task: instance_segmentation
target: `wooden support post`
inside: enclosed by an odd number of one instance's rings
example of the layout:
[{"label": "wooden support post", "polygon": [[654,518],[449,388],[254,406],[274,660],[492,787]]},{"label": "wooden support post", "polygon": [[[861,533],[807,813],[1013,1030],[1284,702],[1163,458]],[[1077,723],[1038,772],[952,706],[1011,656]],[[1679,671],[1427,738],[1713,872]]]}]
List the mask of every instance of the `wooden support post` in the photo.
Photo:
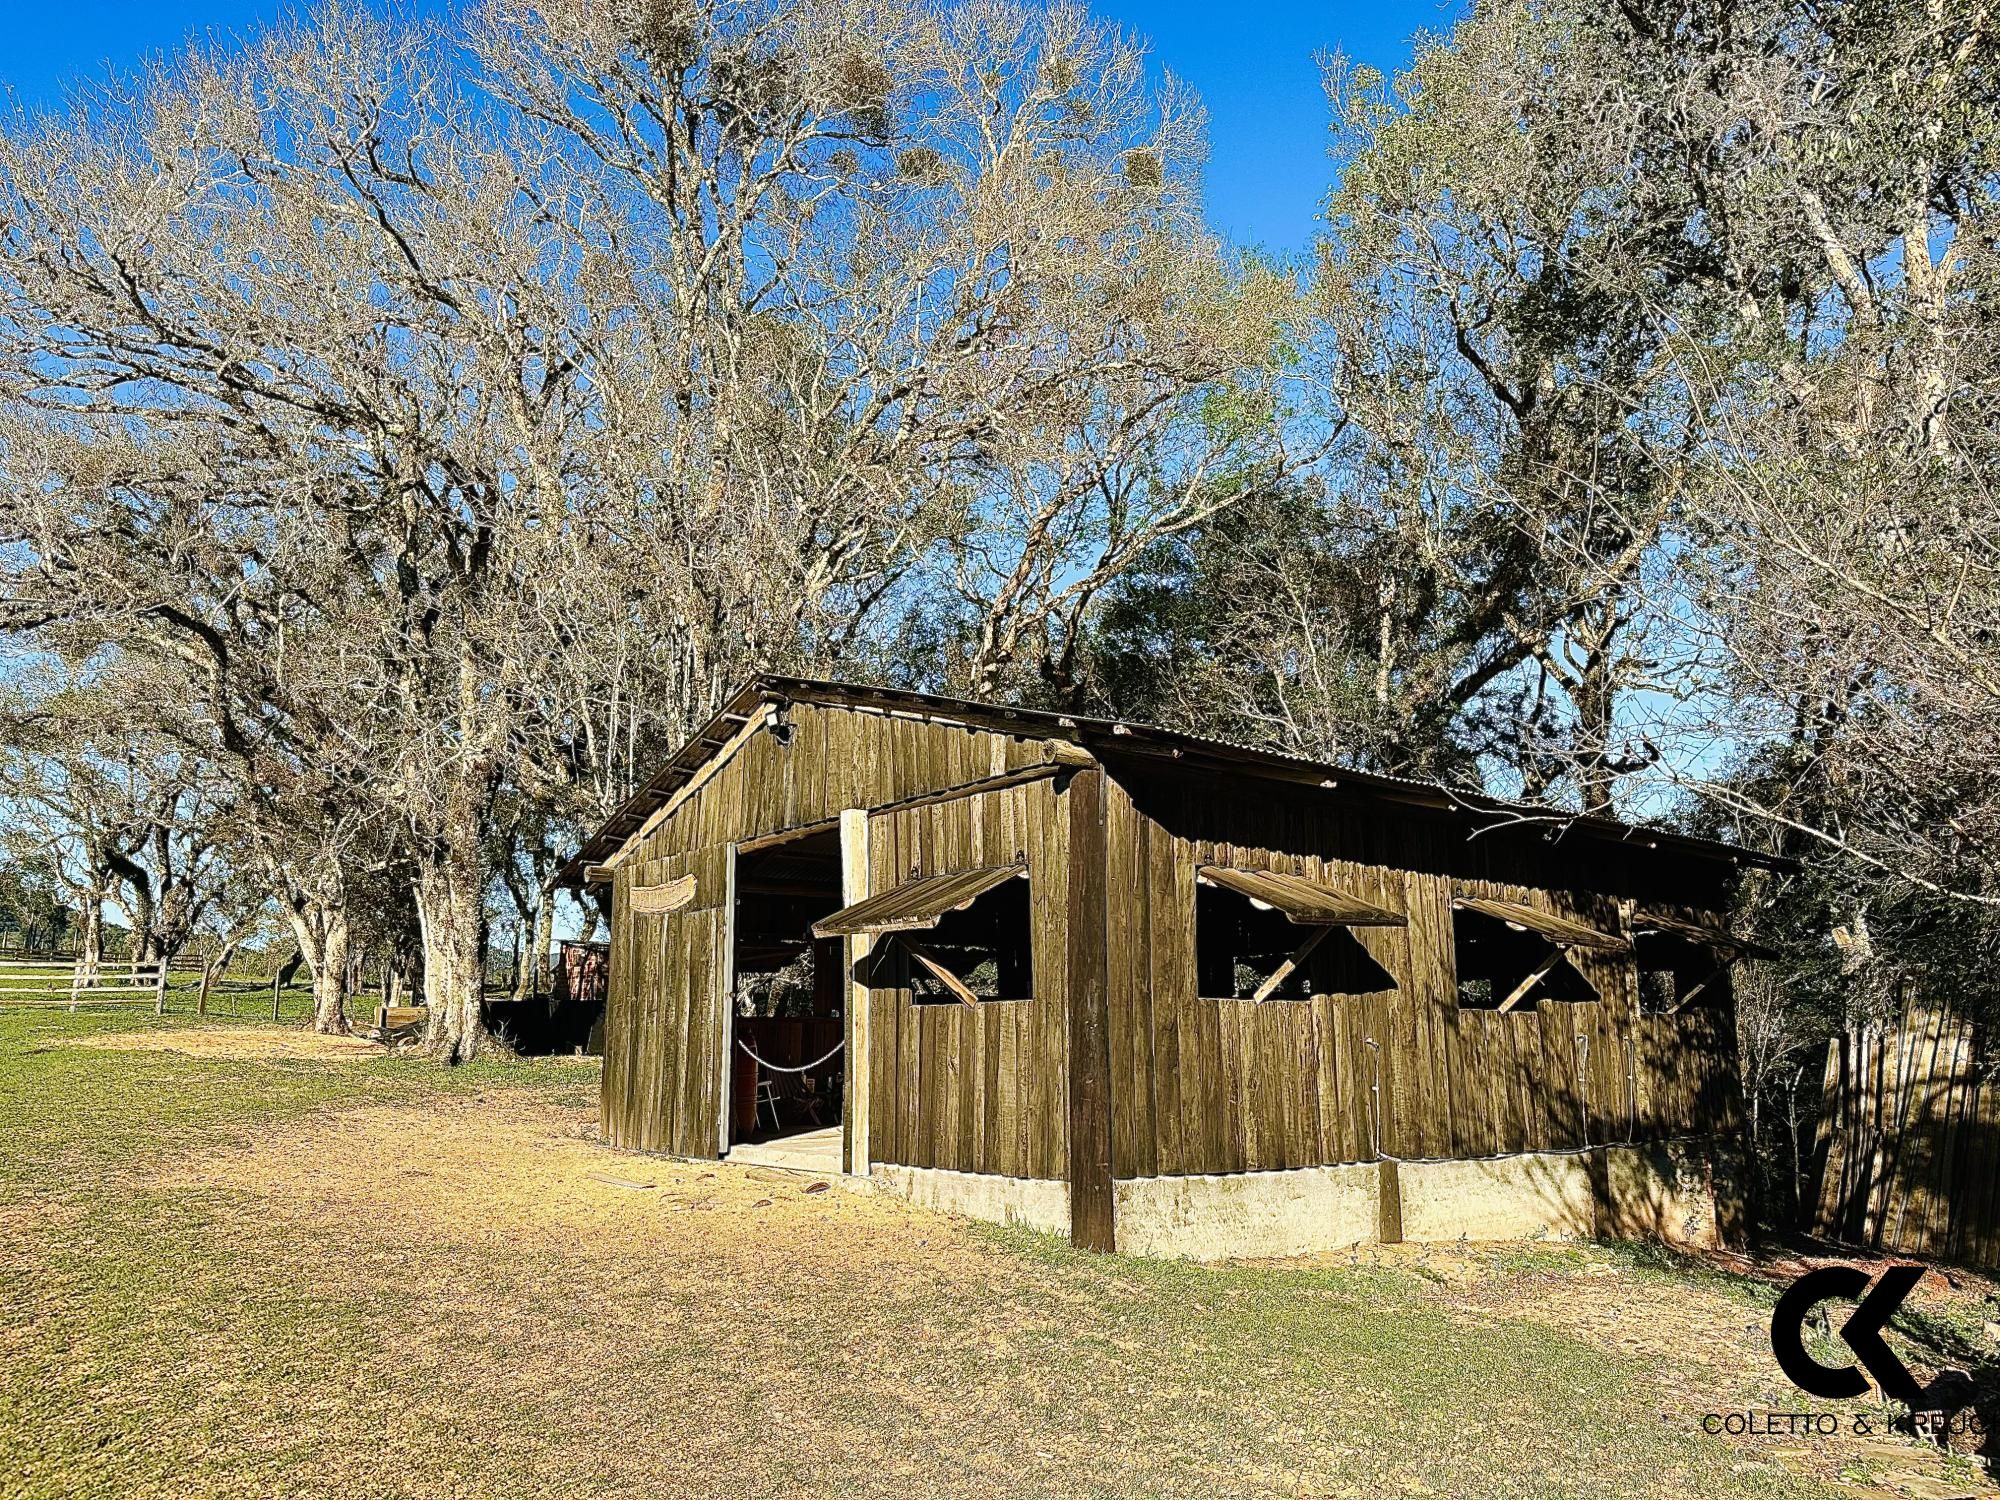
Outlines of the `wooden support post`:
[{"label": "wooden support post", "polygon": [[1109,1038],[1108,853],[1105,808],[1105,777],[1101,767],[1077,771],[1064,794],[1068,803],[1067,1022],[1069,1085],[1068,1148],[1072,1244],[1080,1248],[1109,1252],[1115,1248],[1111,1147],[1112,1098]]},{"label": "wooden support post", "polygon": [[959,1003],[976,1009],[980,999],[963,981],[930,950],[906,934],[897,934],[898,939],[910,958],[957,999]]},{"label": "wooden support post", "polygon": [[1378,1164],[1378,1215],[1377,1232],[1379,1241],[1384,1244],[1402,1243],[1402,1210],[1400,1180],[1398,1163],[1384,1158]]},{"label": "wooden support post", "polygon": [[[870,936],[862,934],[846,938],[841,946],[845,968],[846,1053],[843,1146],[843,1168],[851,1175],[866,1176],[870,1174],[871,990],[859,980],[872,944]],[[839,837],[843,907],[857,903],[870,895],[868,812],[850,808],[839,815]]]},{"label": "wooden support post", "polygon": [[1525,978],[1502,1000],[1497,1008],[1501,1012],[1511,1012],[1553,969],[1564,958],[1565,950],[1560,946],[1556,946],[1538,967]]},{"label": "wooden support post", "polygon": [[1676,1014],[1692,1006],[1693,1002],[1730,969],[1729,960],[1724,960],[1708,973],[1684,994],[1676,994],[1675,1002],[1669,1009],[1669,1014]]},{"label": "wooden support post", "polygon": [[716,1158],[726,1158],[731,1148],[734,1116],[733,1093],[737,979],[736,948],[738,889],[738,848],[733,842],[726,848],[724,900],[719,953],[712,958],[710,971],[719,975],[719,1013],[715,1021],[719,1034],[716,1086],[717,1112]]}]

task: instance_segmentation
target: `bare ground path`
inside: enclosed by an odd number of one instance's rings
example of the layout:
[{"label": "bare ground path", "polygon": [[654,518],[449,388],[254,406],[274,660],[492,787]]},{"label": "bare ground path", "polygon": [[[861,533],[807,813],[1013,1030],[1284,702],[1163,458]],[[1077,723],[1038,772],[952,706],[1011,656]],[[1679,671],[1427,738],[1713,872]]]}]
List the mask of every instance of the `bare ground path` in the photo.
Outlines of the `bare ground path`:
[{"label": "bare ground path", "polygon": [[1394,1251],[1311,1266],[1193,1267],[1078,1255],[1047,1239],[988,1230],[799,1174],[621,1156],[595,1143],[594,1072],[573,1063],[438,1075],[420,1062],[296,1056],[244,1036],[160,1051],[165,1031],[93,1049],[0,1031],[0,1265],[12,1290],[0,1323],[0,1494],[587,1495],[1943,1495],[1981,1492],[1970,1471],[1907,1444],[1734,1442],[1700,1433],[1702,1412],[1781,1400],[1755,1303],[1739,1288],[1644,1267],[1612,1252],[1539,1246]]}]

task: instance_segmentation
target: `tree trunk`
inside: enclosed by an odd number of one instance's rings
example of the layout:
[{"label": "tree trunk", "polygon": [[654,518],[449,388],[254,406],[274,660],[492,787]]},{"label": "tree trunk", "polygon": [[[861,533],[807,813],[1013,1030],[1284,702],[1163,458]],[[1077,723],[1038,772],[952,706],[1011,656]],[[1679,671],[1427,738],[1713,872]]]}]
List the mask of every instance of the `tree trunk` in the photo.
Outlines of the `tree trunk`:
[{"label": "tree trunk", "polygon": [[230,936],[223,941],[217,952],[203,968],[197,1005],[197,1014],[203,1016],[208,1015],[208,1001],[213,985],[225,972],[243,940],[237,936]]},{"label": "tree trunk", "polygon": [[149,877],[143,869],[130,859],[120,861],[121,874],[131,891],[130,911],[129,956],[138,963],[150,963],[154,956],[154,928],[156,916],[156,901]]},{"label": "tree trunk", "polygon": [[536,914],[528,961],[533,983],[532,995],[538,995],[546,999],[550,990],[550,955],[553,939],[554,890],[545,884]]},{"label": "tree trunk", "polygon": [[345,1013],[346,965],[349,938],[348,919],[343,907],[297,895],[287,902],[287,912],[302,958],[312,974],[314,998],[314,1031],[321,1034],[344,1035],[351,1030]]},{"label": "tree trunk", "polygon": [[100,888],[89,893],[83,900],[83,926],[78,957],[78,981],[85,986],[98,984],[103,958],[103,915],[104,893]]},{"label": "tree trunk", "polygon": [[431,1013],[425,1046],[439,1060],[454,1064],[468,1061],[494,1045],[481,1016],[483,899],[487,873],[475,839],[470,838],[420,868],[415,891],[423,945],[425,998]]},{"label": "tree trunk", "polygon": [[349,932],[346,914],[342,912],[332,917],[325,927],[320,962],[315,966],[313,977],[314,1005],[314,1032],[327,1035],[347,1035],[351,1029],[345,1008],[349,974],[348,956]]},{"label": "tree trunk", "polygon": [[523,945],[521,928],[516,929],[516,974],[512,998],[517,1002],[525,1002],[545,994],[549,950],[551,946],[553,917],[553,892],[545,887],[527,925],[526,940]]}]

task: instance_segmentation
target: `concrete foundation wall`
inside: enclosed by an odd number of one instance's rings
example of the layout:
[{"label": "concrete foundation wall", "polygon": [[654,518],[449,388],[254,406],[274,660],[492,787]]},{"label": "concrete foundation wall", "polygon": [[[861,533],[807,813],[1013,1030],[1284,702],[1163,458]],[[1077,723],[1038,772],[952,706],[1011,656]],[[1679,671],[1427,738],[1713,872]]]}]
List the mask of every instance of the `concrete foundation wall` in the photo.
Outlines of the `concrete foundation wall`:
[{"label": "concrete foundation wall", "polygon": [[1008,1177],[877,1163],[872,1166],[868,1180],[881,1189],[896,1192],[918,1205],[991,1222],[1018,1225],[1067,1237],[1070,1227],[1069,1184],[1061,1180]]},{"label": "concrete foundation wall", "polygon": [[1530,1154],[1503,1158],[1397,1164],[1402,1206],[1401,1237],[1407,1241],[1508,1240],[1548,1234],[1587,1237],[1595,1232],[1596,1212],[1591,1160],[1585,1155]]},{"label": "concrete foundation wall", "polygon": [[1712,1248],[1723,1242],[1720,1221],[1723,1215],[1711,1156],[1696,1143],[1670,1142],[1604,1148],[1604,1185],[1597,1232],[1602,1238],[1655,1239],[1685,1248]]},{"label": "concrete foundation wall", "polygon": [[1294,1255],[1378,1240],[1382,1232],[1384,1170],[1375,1163],[1214,1176],[1159,1177],[1114,1181],[1115,1244],[1120,1253],[1201,1260]]},{"label": "concrete foundation wall", "polygon": [[[1122,1254],[1202,1260],[1299,1256],[1367,1243],[1522,1239],[1546,1236],[1657,1239],[1683,1247],[1710,1247],[1727,1236],[1718,1225],[1718,1201],[1728,1186],[1708,1141],[1680,1141],[1601,1147],[1585,1153],[1539,1154],[1462,1161],[1372,1162],[1271,1172],[1122,1179],[1112,1184],[1116,1249]],[[1066,1182],[876,1164],[869,1181],[926,1207],[1067,1236],[1071,1222]]]}]

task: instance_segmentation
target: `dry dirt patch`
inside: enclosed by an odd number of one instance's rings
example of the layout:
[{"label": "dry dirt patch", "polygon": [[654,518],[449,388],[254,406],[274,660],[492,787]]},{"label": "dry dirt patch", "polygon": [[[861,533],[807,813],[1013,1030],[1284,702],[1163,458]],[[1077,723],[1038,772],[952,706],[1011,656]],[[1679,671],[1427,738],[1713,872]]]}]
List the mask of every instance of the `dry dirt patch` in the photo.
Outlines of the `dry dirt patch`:
[{"label": "dry dirt patch", "polygon": [[[909,1492],[937,1474],[933,1432],[951,1431],[954,1462],[971,1471],[991,1443],[996,1477],[1020,1466],[1025,1436],[1010,1417],[983,1411],[978,1390],[928,1378],[935,1363],[958,1364],[974,1346],[990,1361],[1060,1318],[1052,1299],[1025,1317],[1011,1300],[991,1309],[947,1297],[946,1289],[995,1291],[1033,1276],[978,1241],[969,1225],[831,1179],[754,1167],[677,1162],[605,1151],[586,1111],[497,1089],[479,1096],[344,1111],[204,1159],[182,1159],[153,1176],[152,1187],[199,1198],[224,1241],[300,1246],[295,1272],[360,1309],[376,1369],[393,1370],[397,1421],[453,1437],[413,1462],[446,1463],[453,1446],[518,1473],[518,1493],[548,1493],[548,1476],[568,1469],[578,1494],[807,1494],[844,1484],[868,1493]],[[354,1442],[355,1402],[334,1391],[244,1425],[230,1443],[284,1445],[304,1417],[339,1435],[320,1454],[332,1493],[380,1492],[398,1478],[413,1493],[481,1493],[492,1478],[428,1470],[411,1480],[412,1451],[398,1438],[379,1448]],[[877,1344],[859,1333],[871,1319],[901,1331]]]},{"label": "dry dirt patch", "polygon": [[690,1163],[607,1152],[596,1140],[596,1123],[578,1110],[535,1098],[499,1092],[348,1111],[312,1122],[310,1149],[288,1132],[199,1160],[183,1159],[165,1170],[160,1186],[234,1189],[248,1196],[262,1215],[369,1225],[370,1233],[433,1245],[529,1244],[629,1256],[653,1247],[767,1264],[775,1255],[794,1268],[825,1256],[845,1262],[879,1237],[895,1236],[902,1259],[920,1238],[934,1274],[936,1252],[951,1243],[975,1253],[965,1225],[828,1177],[754,1167]]},{"label": "dry dirt patch", "polygon": [[[1056,1493],[1096,1485],[1147,1493],[1356,1493],[1345,1468],[1379,1463],[1338,1431],[1308,1432],[1282,1403],[1269,1412],[1279,1436],[1259,1438],[1263,1367],[1163,1370],[1156,1325],[1120,1315],[1150,1295],[1144,1276],[1104,1261],[1086,1276],[997,1249],[969,1224],[828,1178],[749,1167],[670,1161],[606,1151],[589,1109],[498,1087],[481,1093],[319,1115],[224,1152],[182,1157],[151,1174],[151,1186],[201,1205],[221,1243],[281,1252],[288,1275],[352,1308],[350,1369],[327,1389],[287,1387],[283,1403],[242,1416],[220,1444],[232,1456],[284,1447],[317,1426],[324,1493],[480,1494],[499,1481],[525,1495],[563,1483],[591,1493]],[[1671,1350],[1653,1390],[1678,1428],[1755,1354],[1754,1313],[1710,1290],[1642,1280],[1603,1261],[1566,1274],[1560,1297],[1541,1276],[1508,1270],[1506,1246],[1393,1246],[1337,1260],[1418,1274],[1466,1331],[1535,1323],[1636,1358]],[[225,1320],[192,1361],[227,1369],[258,1324]],[[1513,1436],[1523,1470],[1557,1474],[1577,1456],[1553,1450],[1531,1424]],[[1825,1482],[1856,1452],[1756,1453]],[[1181,1289],[1199,1305],[1247,1295],[1226,1276]],[[379,1430],[384,1410],[408,1430],[449,1436],[419,1446]],[[1235,1413],[1232,1432],[1202,1427],[1207,1408]],[[1288,1454],[1297,1471],[1263,1474],[1273,1454]],[[1456,1454],[1458,1494],[1478,1469]],[[1885,1492],[1905,1496],[1944,1493],[1903,1482]],[[1214,1310],[1194,1305],[1187,1316],[1197,1331]]]},{"label": "dry dirt patch", "polygon": [[384,1056],[382,1046],[359,1036],[326,1036],[308,1030],[273,1027],[184,1027],[180,1028],[102,1034],[64,1039],[63,1045],[124,1051],[153,1051],[230,1061],[301,1060],[321,1061],[361,1059]]}]

